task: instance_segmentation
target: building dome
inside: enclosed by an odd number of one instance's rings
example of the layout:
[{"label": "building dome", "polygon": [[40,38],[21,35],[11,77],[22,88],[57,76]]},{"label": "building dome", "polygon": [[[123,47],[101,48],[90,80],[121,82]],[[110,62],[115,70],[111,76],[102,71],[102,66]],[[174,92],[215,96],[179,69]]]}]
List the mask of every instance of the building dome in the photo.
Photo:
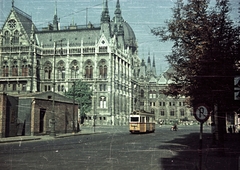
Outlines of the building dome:
[{"label": "building dome", "polygon": [[[136,37],[134,32],[130,25],[125,21],[121,21],[123,22],[117,23],[118,26],[121,25],[123,29],[124,35],[124,41],[126,46],[134,47],[137,48],[137,46]],[[114,28],[115,23],[116,24],[113,20],[111,23],[111,27]]]},{"label": "building dome", "polygon": [[124,31],[124,38],[126,45],[131,46],[135,46],[136,44],[136,39],[135,34],[133,30],[130,25],[126,22],[122,22],[122,24]]}]

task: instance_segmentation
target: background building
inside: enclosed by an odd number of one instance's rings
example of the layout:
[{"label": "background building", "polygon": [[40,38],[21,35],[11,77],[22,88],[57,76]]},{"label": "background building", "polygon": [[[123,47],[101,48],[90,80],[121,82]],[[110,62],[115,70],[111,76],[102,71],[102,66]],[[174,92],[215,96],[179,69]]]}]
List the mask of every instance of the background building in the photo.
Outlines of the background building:
[{"label": "background building", "polygon": [[93,92],[92,103],[92,111],[88,114],[84,123],[93,124],[93,118],[96,117],[96,124],[111,125],[121,125],[128,124],[128,116],[131,111],[138,109],[143,109],[147,111],[153,111],[156,115],[157,119],[179,119],[190,115],[187,110],[181,111],[181,108],[186,108],[183,104],[184,98],[179,101],[171,99],[161,94],[161,88],[167,85],[168,81],[164,75],[157,77],[154,58],[151,66],[150,55],[146,64],[138,56],[138,48],[136,38],[134,32],[128,23],[123,19],[120,6],[119,0],[117,0],[114,16],[110,18],[107,0],[104,0],[102,12],[99,17],[100,21],[100,25],[94,25],[89,22],[88,25],[80,26],[73,22],[68,26],[60,27],[60,19],[58,18],[57,7],[53,16],[53,22],[46,27],[41,29],[36,28],[32,20],[31,16],[20,10],[12,4],[12,8],[1,30],[0,49],[0,88],[4,92],[13,95],[49,91],[56,92],[62,94],[72,86],[74,81],[80,80],[88,83]]},{"label": "background building", "polygon": [[193,109],[187,105],[187,99],[183,96],[176,97],[166,96],[162,91],[171,83],[175,83],[171,79],[171,74],[173,73],[173,69],[170,68],[161,75],[157,76],[156,72],[155,63],[155,56],[152,57],[153,60],[151,64],[151,58],[149,53],[147,64],[143,59],[139,67],[135,67],[134,81],[133,86],[133,100],[135,107],[134,109],[141,110],[145,110],[151,112],[155,114],[156,123],[163,124],[173,124],[175,123],[188,124],[196,122],[195,118],[193,114]]}]

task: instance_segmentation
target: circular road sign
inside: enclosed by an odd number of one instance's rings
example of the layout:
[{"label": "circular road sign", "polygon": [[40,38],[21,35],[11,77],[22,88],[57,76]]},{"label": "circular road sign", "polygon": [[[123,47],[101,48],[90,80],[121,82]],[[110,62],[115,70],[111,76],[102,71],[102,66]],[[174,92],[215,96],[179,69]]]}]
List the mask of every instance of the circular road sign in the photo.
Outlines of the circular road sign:
[{"label": "circular road sign", "polygon": [[194,115],[197,120],[201,122],[205,122],[209,117],[210,114],[209,113],[208,107],[206,105],[202,104],[201,104],[199,105],[195,108],[195,110]]}]

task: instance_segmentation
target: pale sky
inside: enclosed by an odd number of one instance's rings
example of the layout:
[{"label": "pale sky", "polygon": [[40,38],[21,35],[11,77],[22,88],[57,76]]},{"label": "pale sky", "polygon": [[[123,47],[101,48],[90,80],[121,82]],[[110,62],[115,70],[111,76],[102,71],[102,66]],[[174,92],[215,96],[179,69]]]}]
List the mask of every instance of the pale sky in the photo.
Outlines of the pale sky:
[{"label": "pale sky", "polygon": [[[139,57],[147,62],[148,53],[150,53],[151,61],[154,54],[155,58],[158,75],[159,74],[168,68],[168,63],[166,62],[165,55],[170,54],[172,43],[161,43],[151,32],[151,28],[162,26],[165,26],[165,21],[172,17],[171,7],[173,9],[175,0],[120,0],[120,4],[122,12],[123,19],[129,23],[135,33],[139,45],[138,51]],[[78,25],[85,25],[87,20],[94,24],[99,24],[102,10],[102,0],[26,0],[15,0],[15,6],[28,14],[32,16],[33,21],[39,30],[40,29],[47,26],[49,22],[52,22],[55,9],[55,2],[57,2],[57,11],[61,26],[67,26],[74,21]],[[11,0],[0,0],[0,26],[2,27],[11,9]],[[239,7],[238,0],[229,0],[233,4],[231,16],[233,20],[236,20],[238,16],[237,9]],[[116,0],[108,0],[108,5],[111,20],[114,16],[114,12],[116,8]],[[211,0],[212,3],[215,0]],[[86,15],[88,16],[86,20]]]}]

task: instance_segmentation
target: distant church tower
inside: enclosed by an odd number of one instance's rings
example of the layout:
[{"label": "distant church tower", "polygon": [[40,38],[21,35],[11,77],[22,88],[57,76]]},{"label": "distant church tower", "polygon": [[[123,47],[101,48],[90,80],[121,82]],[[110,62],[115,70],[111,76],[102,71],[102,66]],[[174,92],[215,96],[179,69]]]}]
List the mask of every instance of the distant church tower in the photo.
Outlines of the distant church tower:
[{"label": "distant church tower", "polygon": [[150,53],[148,53],[147,67],[146,73],[147,71],[147,77],[150,77],[152,71],[151,66],[151,64]]},{"label": "distant church tower", "polygon": [[153,56],[153,60],[152,71],[153,76],[156,77],[157,76],[156,72],[155,61],[155,56]]},{"label": "distant church tower", "polygon": [[143,58],[141,63],[139,77],[142,78],[140,79],[145,78],[146,74],[146,67],[144,59]]}]

